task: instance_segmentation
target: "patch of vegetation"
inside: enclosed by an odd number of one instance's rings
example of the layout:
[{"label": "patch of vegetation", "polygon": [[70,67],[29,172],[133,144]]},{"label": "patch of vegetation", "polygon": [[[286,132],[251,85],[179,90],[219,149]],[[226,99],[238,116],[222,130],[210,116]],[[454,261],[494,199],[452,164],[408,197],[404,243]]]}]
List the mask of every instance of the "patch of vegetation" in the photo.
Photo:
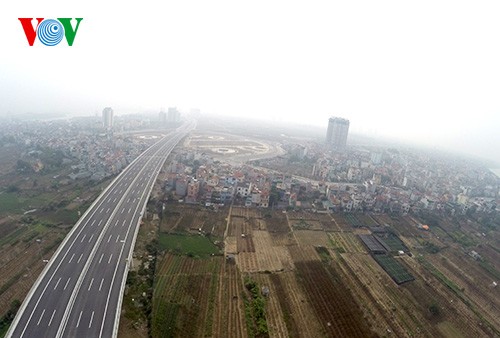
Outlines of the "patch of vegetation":
[{"label": "patch of vegetation", "polygon": [[180,305],[176,303],[169,302],[165,300],[159,300],[160,304],[159,304],[157,313],[153,318],[150,332],[152,337],[168,338],[178,336],[176,335],[177,327],[176,329],[177,316],[179,312]]},{"label": "patch of vegetation", "polygon": [[9,193],[16,193],[20,191],[20,188],[18,186],[14,185],[9,185],[6,190]]},{"label": "patch of vegetation", "polygon": [[453,238],[454,242],[455,241],[462,245],[464,247],[469,247],[474,246],[477,244],[475,240],[473,240],[471,236],[468,236],[461,232],[455,231],[448,234]]},{"label": "patch of vegetation", "polygon": [[374,255],[373,257],[377,262],[390,276],[397,284],[400,284],[414,280],[414,278],[409,272],[404,265],[403,265],[397,260],[393,256],[378,254],[380,255]]},{"label": "patch of vegetation", "polygon": [[464,297],[462,296],[462,290],[453,282],[449,279],[434,266],[429,262],[422,257],[418,257],[421,264],[442,283],[445,285],[460,298]]},{"label": "patch of vegetation", "polygon": [[436,303],[432,303],[428,308],[428,309],[432,316],[436,317],[440,315],[440,311],[439,307]]},{"label": "patch of vegetation", "polygon": [[294,228],[301,229],[308,229],[312,226],[310,224],[303,220],[300,220],[300,221],[294,224],[293,225]]},{"label": "patch of vegetation", "polygon": [[258,284],[247,276],[245,279],[245,285],[246,289],[250,292],[251,298],[244,297],[245,312],[245,316],[247,324],[249,337],[267,337],[269,332],[265,315],[265,308],[266,302],[260,291]]},{"label": "patch of vegetation", "polygon": [[320,257],[323,262],[327,262],[331,261],[332,258],[327,248],[326,248],[322,246],[315,246],[315,248]]},{"label": "patch of vegetation", "polygon": [[18,310],[21,304],[21,302],[17,299],[13,301],[12,302],[9,309],[6,314],[2,317],[0,319],[0,337],[4,337]]},{"label": "patch of vegetation", "polygon": [[435,254],[439,252],[440,251],[440,247],[431,242],[427,241],[423,242],[423,243],[425,251],[431,254]]},{"label": "patch of vegetation", "polygon": [[186,255],[195,258],[201,258],[220,253],[219,248],[213,244],[209,238],[204,236],[196,235],[172,234],[167,234],[161,233],[159,237],[159,250],[166,250],[179,255]]},{"label": "patch of vegetation", "polygon": [[133,322],[133,325],[137,325],[141,322],[147,322],[148,329],[151,331],[152,325],[152,306],[153,286],[156,267],[156,259],[158,242],[153,240],[146,245],[147,256],[143,258],[140,266],[137,271],[132,271],[128,272],[125,296],[123,300],[124,316]]},{"label": "patch of vegetation", "polygon": [[15,193],[11,192],[10,193],[6,193],[0,194],[0,213],[4,213],[15,212],[19,211],[22,205],[21,204],[18,198]]},{"label": "patch of vegetation", "polygon": [[432,213],[426,211],[422,211],[418,216],[423,222],[423,223],[428,225],[431,227],[436,227],[440,225],[440,218],[436,215]]}]

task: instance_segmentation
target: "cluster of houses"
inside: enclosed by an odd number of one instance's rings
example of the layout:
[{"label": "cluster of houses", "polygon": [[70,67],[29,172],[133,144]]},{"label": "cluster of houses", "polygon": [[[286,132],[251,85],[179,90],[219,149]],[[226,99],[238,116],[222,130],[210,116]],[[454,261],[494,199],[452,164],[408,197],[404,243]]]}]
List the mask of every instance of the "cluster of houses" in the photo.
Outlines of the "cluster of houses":
[{"label": "cluster of houses", "polygon": [[[178,200],[188,203],[221,204],[236,203],[250,207],[261,207],[306,209],[316,212],[361,212],[365,211],[404,214],[421,210],[435,210],[452,214],[459,213],[465,214],[470,210],[477,212],[494,212],[499,204],[498,193],[495,197],[471,196],[473,189],[462,186],[446,189],[444,194],[440,189],[420,189],[413,185],[389,185],[383,184],[381,176],[376,170],[369,179],[356,182],[329,182],[324,179],[317,180],[285,174],[276,171],[250,165],[235,166],[214,160],[206,154],[194,151],[178,154],[168,168],[166,188]],[[437,174],[433,186],[440,186],[445,178]],[[428,180],[433,177],[432,171],[427,171]],[[415,176],[418,171],[418,166],[412,170]],[[489,173],[481,173],[485,178]],[[454,195],[451,191],[458,191]]]},{"label": "cluster of houses", "polygon": [[250,170],[249,166],[235,167],[227,163],[215,161],[204,153],[189,152],[177,155],[176,159],[171,162],[167,170],[167,179],[165,185],[166,190],[172,192],[176,199],[188,203],[203,203],[208,206],[213,205],[224,205],[236,201],[246,206],[267,208],[269,204],[270,191],[272,182],[262,170]]}]

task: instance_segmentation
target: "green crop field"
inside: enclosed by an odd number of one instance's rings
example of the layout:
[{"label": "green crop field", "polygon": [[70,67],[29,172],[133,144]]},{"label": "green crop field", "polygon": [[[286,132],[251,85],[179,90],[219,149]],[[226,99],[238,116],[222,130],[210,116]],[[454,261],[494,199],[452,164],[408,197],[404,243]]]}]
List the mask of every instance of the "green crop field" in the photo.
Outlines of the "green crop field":
[{"label": "green crop field", "polygon": [[390,251],[405,251],[409,250],[407,248],[397,235],[390,233],[389,233],[385,235],[377,235],[375,236],[379,238],[389,247]]},{"label": "green crop field", "polygon": [[203,236],[197,235],[189,235],[167,234],[161,233],[159,239],[160,249],[163,250],[171,251],[178,254],[185,254],[194,256],[205,257],[210,255],[219,253],[219,249],[213,244],[209,238]]},{"label": "green crop field", "polygon": [[404,266],[393,257],[386,255],[374,255],[373,257],[377,262],[390,276],[397,284],[401,284],[410,281],[414,280],[414,278],[407,270]]},{"label": "green crop field", "polygon": [[361,227],[362,225],[358,219],[353,215],[351,214],[347,214],[346,217],[347,220],[351,226],[356,227]]},{"label": "green crop field", "polygon": [[5,193],[0,194],[0,213],[11,212],[18,212],[21,210],[22,204],[19,200],[16,194],[17,193],[9,193],[3,192]]}]

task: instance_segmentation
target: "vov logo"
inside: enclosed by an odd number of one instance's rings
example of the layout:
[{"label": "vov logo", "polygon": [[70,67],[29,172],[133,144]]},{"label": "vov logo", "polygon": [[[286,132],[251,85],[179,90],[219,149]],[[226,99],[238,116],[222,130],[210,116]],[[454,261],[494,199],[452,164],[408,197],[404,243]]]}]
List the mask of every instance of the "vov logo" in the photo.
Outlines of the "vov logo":
[{"label": "vov logo", "polygon": [[36,18],[37,22],[36,28],[33,27],[32,22],[33,18],[18,18],[24,30],[29,46],[33,46],[35,39],[37,36],[41,43],[47,46],[54,46],[60,44],[64,35],[69,46],[72,46],[81,21],[84,18],[75,18],[76,24],[74,30],[71,24],[72,18],[62,18],[52,19]]}]

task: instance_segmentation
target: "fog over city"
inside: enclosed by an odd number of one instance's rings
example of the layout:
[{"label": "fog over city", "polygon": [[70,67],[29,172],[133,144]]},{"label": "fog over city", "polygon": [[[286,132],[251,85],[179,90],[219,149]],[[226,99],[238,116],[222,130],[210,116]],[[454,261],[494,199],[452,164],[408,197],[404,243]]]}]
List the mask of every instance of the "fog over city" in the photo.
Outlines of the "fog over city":
[{"label": "fog over city", "polygon": [[[52,114],[72,116],[88,116],[100,113],[105,106],[113,106],[116,115],[141,112],[158,112],[161,107],[176,106],[187,111],[194,106],[207,113],[282,121],[326,127],[329,115],[342,116],[351,120],[351,132],[418,143],[440,149],[458,151],[499,162],[500,127],[500,66],[499,23],[500,3],[494,2],[423,1],[412,3],[397,1],[314,2],[260,1],[242,3],[230,1],[208,1],[158,2],[143,5],[128,1],[43,2],[23,1],[3,3],[0,17],[0,28],[3,52],[0,58],[0,116]],[[39,44],[29,48],[18,18],[23,17],[57,18],[62,16],[83,18],[72,48],[64,44],[49,48]]]},{"label": "fog over city", "polygon": [[0,338],[58,337],[220,337],[253,338],[296,337],[402,338],[423,337],[500,337],[500,8],[499,1],[321,1],[263,1],[195,0],[173,1],[24,0],[3,2],[0,14]]}]

